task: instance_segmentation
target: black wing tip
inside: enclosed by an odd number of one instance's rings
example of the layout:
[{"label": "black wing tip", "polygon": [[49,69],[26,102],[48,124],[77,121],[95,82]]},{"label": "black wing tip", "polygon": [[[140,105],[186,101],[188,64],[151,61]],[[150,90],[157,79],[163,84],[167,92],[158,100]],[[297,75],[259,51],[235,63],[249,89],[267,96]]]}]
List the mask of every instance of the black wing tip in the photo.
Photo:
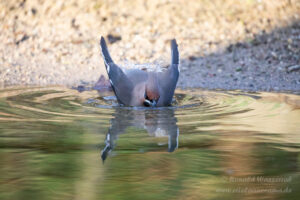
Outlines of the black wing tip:
[{"label": "black wing tip", "polygon": [[100,41],[100,45],[102,48],[107,46],[106,43],[106,42],[103,36],[101,36]]},{"label": "black wing tip", "polygon": [[100,43],[102,54],[106,63],[111,63],[113,62],[112,58],[111,58],[109,53],[108,50],[106,43],[106,42],[103,36],[101,36],[100,41]]},{"label": "black wing tip", "polygon": [[[175,38],[171,40],[171,46],[173,47],[177,47],[178,46]],[[172,49],[173,49],[173,48],[172,47]]]},{"label": "black wing tip", "polygon": [[179,64],[179,57],[178,46],[176,40],[177,39],[172,39],[171,42],[171,47],[172,61],[171,59],[172,63],[173,64]]}]

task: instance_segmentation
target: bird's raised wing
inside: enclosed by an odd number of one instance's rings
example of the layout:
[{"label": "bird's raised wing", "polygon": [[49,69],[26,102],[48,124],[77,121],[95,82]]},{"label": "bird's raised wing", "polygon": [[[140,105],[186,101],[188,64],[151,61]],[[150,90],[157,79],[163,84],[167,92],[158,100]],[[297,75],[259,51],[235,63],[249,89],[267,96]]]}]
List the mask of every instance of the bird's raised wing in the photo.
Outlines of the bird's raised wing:
[{"label": "bird's raised wing", "polygon": [[159,92],[162,94],[159,102],[159,106],[163,105],[164,106],[171,104],[171,103],[174,93],[177,83],[179,76],[179,55],[178,46],[175,39],[174,39],[172,40],[171,41],[171,64],[168,69],[164,72],[158,73],[158,77],[159,87],[161,91]]},{"label": "bird's raised wing", "polygon": [[119,66],[116,65],[113,61],[110,55],[104,38],[102,37],[101,36],[100,44],[101,48],[101,52],[104,60],[105,65],[111,85],[117,98],[119,102],[120,103],[126,105],[130,105],[132,94],[132,93],[134,86],[132,82],[126,75]]}]

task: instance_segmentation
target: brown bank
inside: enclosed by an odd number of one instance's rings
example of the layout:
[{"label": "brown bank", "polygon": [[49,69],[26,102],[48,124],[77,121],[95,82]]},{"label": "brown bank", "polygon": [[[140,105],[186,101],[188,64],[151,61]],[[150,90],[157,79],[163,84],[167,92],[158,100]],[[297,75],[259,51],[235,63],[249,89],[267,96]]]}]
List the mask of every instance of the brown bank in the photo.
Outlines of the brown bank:
[{"label": "brown bank", "polygon": [[88,1],[78,2],[74,0],[66,1],[23,1],[13,0],[0,2],[0,67],[0,86],[4,87],[16,85],[58,85],[77,86],[83,84],[94,84],[101,74],[105,74],[103,62],[100,57],[99,42],[100,35],[104,35],[110,41],[111,53],[117,62],[123,61],[134,63],[157,63],[163,66],[169,61],[168,47],[169,39],[176,37],[181,55],[181,76],[178,83],[178,87],[199,87],[211,89],[240,89],[254,91],[300,91],[300,2],[296,0],[261,1],[257,0],[245,1],[229,0],[203,1],[132,1],[128,2],[120,1]]}]

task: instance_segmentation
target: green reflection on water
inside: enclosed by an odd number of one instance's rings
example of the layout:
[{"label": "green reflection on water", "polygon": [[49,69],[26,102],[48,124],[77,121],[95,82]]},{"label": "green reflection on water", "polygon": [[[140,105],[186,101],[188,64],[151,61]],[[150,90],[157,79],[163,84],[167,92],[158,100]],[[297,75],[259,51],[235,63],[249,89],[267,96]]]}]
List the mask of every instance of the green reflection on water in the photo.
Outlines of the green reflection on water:
[{"label": "green reflection on water", "polygon": [[[240,94],[235,92],[177,91],[177,108],[150,110],[132,109],[113,107],[104,109],[101,105],[110,105],[94,91],[80,92],[58,87],[47,88],[9,89],[0,91],[0,199],[255,199],[297,199],[300,194],[300,180],[299,175],[300,160],[299,147],[300,97],[295,95],[265,93],[259,94]],[[267,181],[271,177],[280,177],[281,181]],[[106,149],[107,156],[104,163],[101,158]],[[288,188],[285,192],[278,190]]]}]

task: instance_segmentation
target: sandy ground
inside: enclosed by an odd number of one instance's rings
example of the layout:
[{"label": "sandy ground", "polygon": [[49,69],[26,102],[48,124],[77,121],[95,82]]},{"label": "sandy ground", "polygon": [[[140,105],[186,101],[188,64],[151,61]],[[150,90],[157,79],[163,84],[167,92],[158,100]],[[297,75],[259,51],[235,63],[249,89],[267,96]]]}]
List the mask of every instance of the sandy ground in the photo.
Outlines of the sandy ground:
[{"label": "sandy ground", "polygon": [[15,85],[61,85],[73,86],[95,83],[101,74],[106,75],[98,44],[101,34],[107,38],[112,56],[117,63],[155,63],[162,66],[167,66],[170,58],[169,40],[176,37],[178,43],[181,57],[179,87],[200,87],[210,89],[238,89],[254,91],[289,91],[300,92],[300,0],[294,0],[213,0],[188,1],[180,0],[160,0],[144,1],[138,0],[126,1],[108,0],[104,1],[94,0],[59,0],[53,1],[47,0],[0,0],[0,88]]}]

